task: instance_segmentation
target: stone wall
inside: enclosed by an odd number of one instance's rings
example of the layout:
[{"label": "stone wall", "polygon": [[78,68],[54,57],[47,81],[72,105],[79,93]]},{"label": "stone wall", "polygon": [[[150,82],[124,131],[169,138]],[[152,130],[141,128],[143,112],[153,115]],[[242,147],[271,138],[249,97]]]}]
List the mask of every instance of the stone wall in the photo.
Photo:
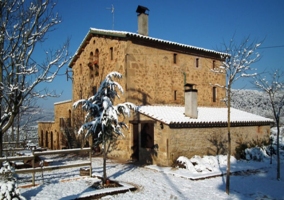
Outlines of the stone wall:
[{"label": "stone wall", "polygon": [[[195,155],[208,155],[227,154],[227,127],[217,128],[211,128],[199,128],[179,129],[175,129],[167,130],[170,132],[169,137],[169,146],[170,158],[169,163],[173,164],[179,156],[185,156],[189,158]],[[231,127],[232,155],[236,156],[236,148],[243,144],[247,144],[253,140],[260,140],[269,138],[270,130],[270,126],[243,126],[239,127]]]},{"label": "stone wall", "polygon": [[[143,148],[139,145],[139,161],[143,163],[154,164],[165,166],[172,166],[180,155],[190,158],[195,155],[203,156],[204,155],[225,155],[227,152],[227,127],[193,128],[183,128],[177,129],[169,128],[169,126],[143,115],[139,115],[139,123],[150,122],[154,124],[154,145],[158,148]],[[247,144],[252,141],[269,139],[270,131],[270,126],[242,126],[238,127],[231,127],[232,149],[232,155],[236,156],[236,148],[243,144]],[[115,155],[121,159],[127,160],[131,158],[132,151],[131,147],[133,144],[133,130],[130,129],[126,134],[126,140],[121,145],[118,151],[111,152],[110,156]],[[139,135],[140,145],[141,143],[141,139]]]},{"label": "stone wall", "polygon": [[[105,78],[107,74],[113,71],[120,72],[125,77],[125,51],[127,46],[127,42],[120,40],[116,40],[100,37],[92,37],[87,46],[84,48],[76,62],[72,67],[73,75],[73,89],[72,87],[73,95],[73,102],[83,98],[86,99],[94,94],[94,87],[99,88],[100,84]],[[115,80],[121,83],[124,89],[125,83],[121,80]],[[122,101],[126,97],[122,96]]]},{"label": "stone wall", "polygon": [[49,149],[61,149],[67,146],[66,145],[63,141],[64,141],[62,130],[60,128],[60,118],[64,118],[65,120],[69,118],[71,114],[71,108],[72,102],[70,101],[66,101],[64,102],[55,103],[54,106],[54,113],[55,121],[51,122],[40,122],[38,123],[38,127],[39,145],[43,147],[45,147]]},{"label": "stone wall", "polygon": [[[225,76],[212,73],[210,70],[214,66],[219,66],[221,61],[200,55],[193,55],[178,53],[161,49],[135,44],[130,41],[118,40],[105,37],[92,37],[89,41],[72,67],[73,73],[73,101],[83,98],[87,98],[93,95],[94,86],[98,89],[100,84],[108,73],[112,71],[119,71],[125,78],[119,81],[125,91],[125,95],[121,95],[120,101],[130,101],[138,105],[153,104],[177,104],[184,105],[184,83],[194,83],[198,92],[198,106],[224,106],[220,101],[225,95],[225,91],[217,87],[217,97],[216,102],[213,102],[213,93],[212,84],[216,84],[225,85]],[[198,66],[195,65],[198,59]]]},{"label": "stone wall", "polygon": [[[152,104],[175,104],[184,105],[184,84],[189,83],[196,84],[196,88],[198,91],[198,106],[215,106],[213,107],[225,106],[221,103],[220,99],[224,98],[225,92],[223,89],[217,88],[217,97],[216,102],[213,102],[213,87],[209,84],[216,84],[225,85],[225,76],[212,73],[210,70],[213,66],[213,61],[215,66],[220,65],[220,60],[216,60],[200,56],[178,53],[135,44],[131,44],[127,50],[127,83],[128,101],[134,102],[139,105]],[[198,68],[196,65],[196,60],[198,60]]]}]

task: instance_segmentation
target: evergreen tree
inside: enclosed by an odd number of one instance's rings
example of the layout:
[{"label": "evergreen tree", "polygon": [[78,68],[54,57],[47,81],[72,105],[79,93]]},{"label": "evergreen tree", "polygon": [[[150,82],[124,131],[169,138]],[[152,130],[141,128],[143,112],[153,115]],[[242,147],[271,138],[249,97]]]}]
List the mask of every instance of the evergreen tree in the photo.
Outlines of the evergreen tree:
[{"label": "evergreen tree", "polygon": [[127,128],[127,126],[123,121],[126,116],[129,117],[132,109],[136,110],[136,106],[134,104],[127,102],[119,104],[115,106],[113,104],[115,97],[120,97],[117,93],[116,89],[120,90],[121,93],[123,93],[123,89],[120,84],[114,81],[113,78],[117,78],[121,79],[122,75],[117,72],[112,72],[107,75],[105,79],[101,84],[99,88],[97,93],[93,96],[87,99],[83,99],[79,100],[73,104],[73,107],[76,108],[81,104],[83,110],[87,112],[85,119],[85,123],[81,127],[78,132],[78,134],[85,133],[85,138],[86,138],[92,135],[94,136],[94,145],[96,146],[101,144],[103,149],[103,183],[105,184],[107,179],[106,172],[106,164],[107,154],[109,151],[110,144],[111,146],[118,136],[124,136],[123,132],[121,131],[123,128]]}]

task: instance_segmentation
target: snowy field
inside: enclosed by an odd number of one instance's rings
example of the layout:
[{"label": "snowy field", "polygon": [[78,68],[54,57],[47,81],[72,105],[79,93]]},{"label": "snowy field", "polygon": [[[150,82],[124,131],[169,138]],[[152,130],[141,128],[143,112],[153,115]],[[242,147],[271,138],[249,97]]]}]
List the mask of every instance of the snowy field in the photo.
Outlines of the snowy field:
[{"label": "snowy field", "polygon": [[[196,156],[190,159],[183,157],[179,158],[187,165],[187,169],[165,167],[161,167],[153,165],[147,166],[140,166],[133,164],[120,163],[114,160],[107,160],[107,175],[112,179],[128,185],[136,186],[137,190],[115,195],[107,195],[101,199],[132,199],[136,200],[171,199],[239,199],[254,199],[258,200],[263,199],[267,200],[270,199],[276,200],[284,199],[284,147],[283,135],[281,141],[282,148],[281,153],[281,181],[276,181],[276,159],[274,156],[270,165],[270,157],[264,154],[261,156],[262,162],[252,161],[239,161],[232,159],[232,164],[231,171],[234,172],[231,177],[231,192],[229,196],[225,193],[225,176],[220,175],[226,172],[226,156],[208,156],[200,157]],[[91,187],[93,183],[100,179],[79,176],[79,168],[70,168],[72,169],[57,170],[50,172],[38,173],[36,175],[36,183],[40,184],[34,187],[22,188],[23,185],[31,184],[31,175],[27,174],[20,174],[18,178],[21,193],[26,199],[51,200],[66,200],[89,196],[101,192]],[[55,164],[71,163],[85,161],[87,158],[71,155],[62,157],[60,156],[51,157]],[[102,158],[97,157],[93,158],[92,167],[94,175],[102,175]],[[271,131],[275,136],[275,128]],[[193,166],[191,163],[199,163]],[[259,156],[259,152],[254,154]]]},{"label": "snowy field", "polygon": [[[263,162],[256,162],[252,161],[248,162],[233,162],[233,168],[243,171],[231,176],[231,193],[229,196],[224,192],[225,188],[225,176],[219,176],[211,178],[199,180],[190,180],[190,177],[196,176],[196,174],[187,169],[173,169],[154,166],[143,167],[130,164],[122,164],[112,160],[108,160],[107,165],[107,173],[110,178],[126,183],[135,185],[138,189],[134,192],[129,191],[127,193],[115,195],[109,195],[103,198],[104,199],[190,199],[284,199],[284,194],[283,190],[284,184],[283,177],[281,181],[276,181],[276,164],[274,160],[271,166],[268,158]],[[40,185],[35,187],[21,188],[21,194],[28,199],[38,199],[42,200],[47,199],[59,199],[64,200],[77,198],[86,194],[91,194],[96,190],[90,187],[98,179],[79,176],[79,169],[72,169],[58,170],[51,173],[44,172],[43,181],[40,173],[37,174],[37,181]],[[96,174],[102,174],[102,158],[93,158],[93,172]],[[31,178],[26,175],[21,175],[18,180],[19,186],[27,185],[27,177],[31,183]],[[73,160],[80,162],[79,158],[75,157],[63,157],[67,163]],[[282,177],[284,172],[284,163],[282,163]],[[220,164],[219,168],[225,170],[225,166]],[[218,169],[214,169],[216,174]],[[210,175],[207,171],[206,175]]]}]

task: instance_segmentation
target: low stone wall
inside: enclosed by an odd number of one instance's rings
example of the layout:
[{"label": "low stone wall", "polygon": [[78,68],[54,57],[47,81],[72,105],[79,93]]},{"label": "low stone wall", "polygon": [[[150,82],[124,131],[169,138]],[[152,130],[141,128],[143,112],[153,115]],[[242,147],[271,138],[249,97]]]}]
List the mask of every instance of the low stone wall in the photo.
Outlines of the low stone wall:
[{"label": "low stone wall", "polygon": [[[169,148],[168,152],[170,153],[169,158],[169,165],[173,164],[179,156],[185,156],[189,158],[195,155],[203,156],[204,155],[210,155],[227,154],[227,127],[218,128],[214,128],[204,128],[182,129],[174,129],[169,136]],[[261,140],[269,138],[270,130],[270,126],[244,126],[240,127],[231,127],[231,147],[232,155],[239,157],[236,154],[236,148],[243,144],[246,144],[255,140]],[[156,162],[159,163],[160,161]]]}]

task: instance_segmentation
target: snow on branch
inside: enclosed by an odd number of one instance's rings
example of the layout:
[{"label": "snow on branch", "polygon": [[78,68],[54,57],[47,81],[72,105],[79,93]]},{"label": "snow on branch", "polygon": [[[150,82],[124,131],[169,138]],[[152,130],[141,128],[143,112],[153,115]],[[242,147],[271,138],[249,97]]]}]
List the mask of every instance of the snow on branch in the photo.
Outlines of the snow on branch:
[{"label": "snow on branch", "polygon": [[260,59],[260,55],[257,51],[257,49],[261,44],[254,41],[250,41],[249,37],[247,37],[239,44],[237,44],[233,39],[228,43],[230,44],[224,44],[224,48],[223,52],[226,53],[226,56],[222,56],[223,61],[221,65],[221,66],[214,68],[216,69],[211,69],[212,72],[217,73],[222,73],[226,74],[227,79],[227,83],[226,89],[230,85],[231,85],[236,81],[241,78],[248,77],[253,77],[257,75],[255,67],[254,69],[251,65],[256,62]]},{"label": "snow on branch", "polygon": [[70,58],[69,53],[69,40],[56,50],[52,50],[47,54],[43,53],[46,57],[45,61],[41,64],[32,58],[38,57],[39,51],[35,57],[35,48],[40,44],[38,43],[44,44],[48,32],[53,31],[55,27],[61,20],[58,14],[54,12],[54,4],[47,0],[41,1],[32,0],[32,1],[1,1],[1,9],[2,9],[0,25],[0,55],[3,78],[2,85],[2,108],[12,113],[7,123],[2,128],[3,134],[12,124],[14,119],[24,102],[31,98],[41,98],[57,96],[46,90],[38,92],[36,88],[44,83],[48,83],[53,81],[62,67],[69,62]]},{"label": "snow on branch", "polygon": [[86,138],[92,134],[97,134],[96,145],[105,141],[112,141],[119,135],[124,136],[122,129],[124,128],[128,128],[126,124],[122,121],[120,121],[119,115],[130,117],[131,110],[136,111],[136,106],[132,103],[129,102],[121,103],[117,105],[113,105],[114,98],[118,96],[116,90],[123,92],[123,89],[119,83],[113,80],[115,78],[121,79],[122,75],[117,72],[110,72],[102,82],[96,94],[91,97],[87,99],[82,99],[77,101],[73,104],[73,108],[78,108],[79,105],[82,105],[82,109],[86,112],[85,118],[85,122],[78,131],[78,135],[84,133]]}]

